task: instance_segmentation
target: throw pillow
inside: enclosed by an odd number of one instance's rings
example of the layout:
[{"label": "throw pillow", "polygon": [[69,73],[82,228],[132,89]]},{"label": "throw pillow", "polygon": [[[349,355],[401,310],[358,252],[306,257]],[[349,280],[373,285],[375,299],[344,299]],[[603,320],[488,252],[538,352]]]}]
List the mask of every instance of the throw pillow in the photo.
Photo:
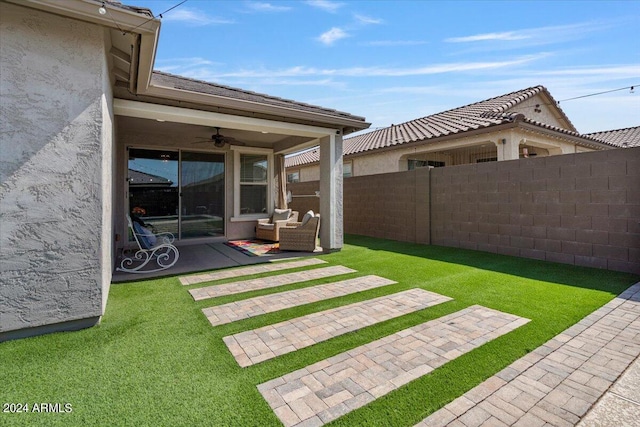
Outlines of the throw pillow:
[{"label": "throw pillow", "polygon": [[303,217],[302,221],[301,222],[301,226],[304,226],[310,219],[314,217],[314,212],[311,210],[309,210]]},{"label": "throw pillow", "polygon": [[277,221],[283,220],[287,220],[289,217],[291,213],[291,209],[275,209],[274,212],[272,221],[275,223]]},{"label": "throw pillow", "polygon": [[137,222],[132,223],[135,231],[138,236],[138,239],[143,249],[151,249],[156,243],[156,236],[148,229],[144,227]]}]

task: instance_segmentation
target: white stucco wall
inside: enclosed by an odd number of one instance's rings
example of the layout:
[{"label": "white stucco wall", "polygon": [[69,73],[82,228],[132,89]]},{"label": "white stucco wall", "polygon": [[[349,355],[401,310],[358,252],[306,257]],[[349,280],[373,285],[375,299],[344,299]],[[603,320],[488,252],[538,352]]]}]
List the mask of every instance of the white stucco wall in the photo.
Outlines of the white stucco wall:
[{"label": "white stucco wall", "polygon": [[0,340],[10,331],[23,330],[46,325],[58,325],[63,328],[94,324],[103,312],[112,270],[111,187],[112,120],[110,91],[105,59],[105,34],[101,27],[0,2],[0,135],[1,139],[0,176]]},{"label": "white stucco wall", "polygon": [[[559,120],[562,118],[557,113],[555,106],[551,105],[538,94],[531,98],[524,100],[514,107],[508,110],[510,112],[516,112],[525,114],[528,118],[550,125],[566,129],[568,129],[567,125]],[[541,111],[536,111],[536,109]]]}]

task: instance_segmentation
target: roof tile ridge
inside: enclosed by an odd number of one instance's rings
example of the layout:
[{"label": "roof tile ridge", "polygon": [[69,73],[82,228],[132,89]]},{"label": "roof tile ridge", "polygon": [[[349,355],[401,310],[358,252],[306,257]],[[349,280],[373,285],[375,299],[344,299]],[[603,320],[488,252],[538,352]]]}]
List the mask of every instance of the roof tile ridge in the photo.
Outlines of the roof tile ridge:
[{"label": "roof tile ridge", "polygon": [[603,134],[608,133],[625,131],[629,130],[640,129],[640,125],[636,126],[632,126],[623,128],[607,130],[601,131],[591,132],[583,134],[581,135],[586,135]]},{"label": "roof tile ridge", "polygon": [[[548,90],[542,85],[537,85],[539,86],[534,86],[524,89],[516,91],[500,96],[486,100],[485,102],[497,99],[498,98],[506,98],[509,100],[498,107],[489,111],[496,113],[505,112],[509,109],[534,96],[540,93],[546,91],[548,94]],[[511,97],[510,99],[507,97]]]},{"label": "roof tile ridge", "polygon": [[262,93],[225,85],[175,74],[157,70],[153,70],[153,74],[159,74],[180,79],[194,82],[209,85],[209,86],[221,88],[239,93],[254,95],[275,101],[279,101],[290,104],[314,108],[322,111],[335,113],[344,115],[348,115],[350,114],[338,110],[303,102]]}]

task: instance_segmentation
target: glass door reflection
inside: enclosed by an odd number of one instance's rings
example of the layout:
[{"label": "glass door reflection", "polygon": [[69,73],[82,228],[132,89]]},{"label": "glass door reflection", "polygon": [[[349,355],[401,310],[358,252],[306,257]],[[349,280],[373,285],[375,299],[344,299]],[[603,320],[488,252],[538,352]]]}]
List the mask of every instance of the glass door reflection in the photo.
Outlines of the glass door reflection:
[{"label": "glass door reflection", "polygon": [[181,161],[181,239],[201,237],[224,236],[225,166],[225,154],[190,152],[182,152]]},{"label": "glass door reflection", "polygon": [[147,224],[151,224],[156,232],[169,232],[178,237],[179,192],[178,187],[178,173],[179,155],[177,151],[166,151],[129,148],[128,166],[129,202],[129,212],[133,217],[137,216]]}]

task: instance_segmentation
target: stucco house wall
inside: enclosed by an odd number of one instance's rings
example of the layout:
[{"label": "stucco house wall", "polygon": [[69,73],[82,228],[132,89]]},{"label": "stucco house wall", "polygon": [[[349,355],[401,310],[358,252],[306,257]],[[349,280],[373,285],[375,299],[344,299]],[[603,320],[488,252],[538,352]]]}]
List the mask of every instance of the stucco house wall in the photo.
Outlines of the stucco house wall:
[{"label": "stucco house wall", "polygon": [[[345,161],[353,162],[353,176],[363,176],[396,172],[408,170],[408,159],[420,159],[445,161],[448,166],[455,164],[452,158],[445,153],[451,150],[468,148],[466,163],[474,163],[478,153],[478,147],[487,146],[479,150],[487,157],[497,157],[496,145],[502,138],[513,139],[518,143],[523,140],[527,140],[527,144],[535,146],[537,157],[545,157],[551,154],[572,153],[577,151],[575,144],[553,137],[522,131],[515,132],[490,132],[471,137],[462,135],[458,138],[442,142],[380,150],[345,157]],[[312,181],[318,179],[312,171],[318,166],[313,164],[298,166],[301,182]],[[592,151],[584,146],[582,151]],[[462,157],[458,153],[456,161]]]},{"label": "stucco house wall", "polygon": [[56,325],[56,329],[74,329],[96,323],[103,312],[113,263],[112,200],[112,127],[111,96],[106,56],[105,33],[93,25],[0,2],[0,106],[2,118],[0,122],[1,147],[0,168],[0,317],[0,339],[11,337],[11,332],[24,328],[19,334],[23,336],[57,322],[66,322],[64,326]]},{"label": "stucco house wall", "polygon": [[[352,165],[352,177],[368,176],[409,170],[409,161],[434,161],[449,166],[480,163],[495,160],[499,161],[516,159],[520,157],[544,157],[612,148],[605,144],[599,145],[579,136],[575,128],[546,89],[537,86],[538,93],[529,97],[530,91],[526,90],[506,95],[505,104],[497,108],[492,99],[473,104],[477,108],[483,108],[482,113],[469,113],[466,106],[389,127],[346,139],[344,143],[345,149],[344,162]],[[299,172],[300,182],[317,181],[318,159],[313,153],[300,153],[289,160],[290,170]],[[504,124],[492,127],[464,127],[465,120],[476,120],[484,116],[513,117],[512,127]],[[431,119],[436,123],[449,123],[451,131],[441,133],[433,138],[419,128]]]}]

